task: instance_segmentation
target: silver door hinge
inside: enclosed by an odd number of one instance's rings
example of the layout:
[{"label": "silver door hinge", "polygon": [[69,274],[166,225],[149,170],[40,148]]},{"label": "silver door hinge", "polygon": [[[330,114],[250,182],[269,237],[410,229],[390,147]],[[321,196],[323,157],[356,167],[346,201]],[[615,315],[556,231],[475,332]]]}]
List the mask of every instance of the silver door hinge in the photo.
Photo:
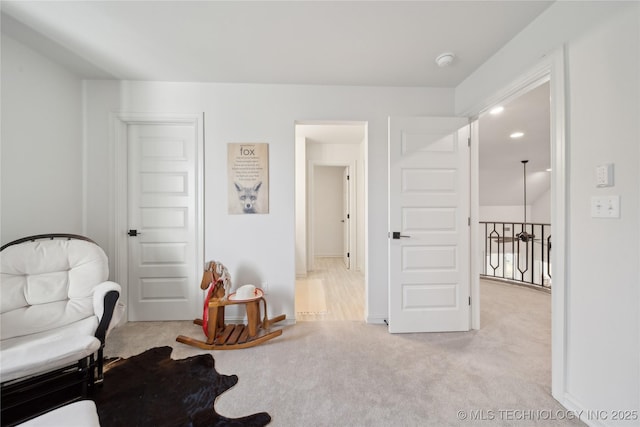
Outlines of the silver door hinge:
[{"label": "silver door hinge", "polygon": [[468,147],[472,146],[471,145],[471,139],[472,138],[468,137]]},{"label": "silver door hinge", "polygon": [[468,226],[472,225],[471,224],[471,221],[469,216],[468,218]]},{"label": "silver door hinge", "polygon": [[470,295],[468,299],[469,303],[469,306],[471,306],[471,299]]}]

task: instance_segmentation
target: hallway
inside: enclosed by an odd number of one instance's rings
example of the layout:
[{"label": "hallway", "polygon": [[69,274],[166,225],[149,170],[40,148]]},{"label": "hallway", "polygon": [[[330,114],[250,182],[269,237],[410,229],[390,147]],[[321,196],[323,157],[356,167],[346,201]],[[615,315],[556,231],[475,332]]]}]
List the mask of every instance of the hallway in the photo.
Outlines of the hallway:
[{"label": "hallway", "polygon": [[329,257],[316,257],[315,262],[315,270],[308,273],[307,278],[300,278],[296,280],[296,321],[305,321],[342,320],[364,321],[364,303],[365,299],[364,284],[364,274],[360,272],[347,270],[341,258]]}]

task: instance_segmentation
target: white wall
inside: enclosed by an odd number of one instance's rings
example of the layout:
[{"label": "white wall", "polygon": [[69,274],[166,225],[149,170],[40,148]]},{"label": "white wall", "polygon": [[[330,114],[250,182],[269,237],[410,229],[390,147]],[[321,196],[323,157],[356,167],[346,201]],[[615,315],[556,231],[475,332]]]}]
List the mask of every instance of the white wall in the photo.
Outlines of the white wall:
[{"label": "white wall", "polygon": [[306,196],[307,192],[306,165],[306,139],[303,137],[296,137],[295,144],[295,221],[296,225],[295,234],[295,265],[296,277],[306,277],[308,268],[307,263],[307,203]]},{"label": "white wall", "polygon": [[[522,222],[524,218],[524,213],[522,205],[515,205],[497,206],[481,205],[479,208],[479,215],[480,221],[511,222]],[[526,210],[527,222],[532,223],[542,223],[549,224],[551,221],[550,211],[551,193],[550,188],[528,206]]]},{"label": "white wall", "polygon": [[[522,205],[524,200],[523,187],[524,182],[521,174],[517,179],[513,179],[513,170],[510,171],[503,169],[482,168],[482,159],[480,160],[479,179],[480,190],[479,199],[480,205],[487,206],[513,206]],[[543,171],[533,172],[529,171],[527,174],[527,203],[531,204],[540,197],[544,192],[549,190],[551,184],[550,173]],[[482,136],[480,136],[480,144],[482,144]]]},{"label": "white wall", "polygon": [[[367,148],[367,136],[360,143],[363,160],[356,163],[356,181],[356,214],[357,218],[356,237],[356,269],[359,271],[364,271],[366,267],[365,262],[365,249],[367,245],[366,225],[365,210],[367,191],[366,185],[368,177],[368,169],[364,163],[364,160],[367,156],[366,152]],[[362,168],[357,166],[362,164]]]},{"label": "white wall", "polygon": [[82,209],[83,183],[82,104],[82,81],[66,69],[3,33],[1,48],[2,61],[1,80],[2,87],[1,172],[1,208],[0,242],[5,243],[28,235],[57,232],[83,234]]},{"label": "white wall", "polygon": [[[640,410],[640,331],[639,324],[640,273],[637,262],[640,258],[639,162],[640,131],[638,127],[640,112],[640,79],[639,6],[636,2],[635,8],[620,14],[569,44],[568,59],[570,83],[570,183],[568,269],[569,310],[567,320],[570,333],[567,351],[567,362],[571,366],[567,380],[567,391],[577,404],[589,408],[606,410],[631,409]],[[621,195],[622,218],[611,220],[590,218],[590,196],[604,194]],[[615,186],[610,188],[595,188],[595,166],[604,162],[615,163]],[[629,425],[608,419],[607,425]]]},{"label": "white wall", "polygon": [[[565,323],[566,345],[564,349],[566,368],[560,384],[564,389],[553,389],[554,396],[571,409],[607,412],[607,419],[582,419],[590,425],[636,425],[637,421],[626,422],[614,420],[612,413],[616,410],[640,411],[640,270],[639,146],[640,88],[640,7],[639,3],[585,2],[557,2],[456,89],[456,112],[470,111],[507,87],[545,54],[564,45],[566,55],[567,176],[567,205],[565,221],[567,225],[566,280],[564,292],[565,319],[554,318],[554,325]],[[595,219],[590,217],[590,196],[612,194],[621,196],[622,215],[620,219]],[[615,187],[595,188],[594,167],[604,162],[614,163],[616,170]]]},{"label": "white wall", "polygon": [[[480,221],[495,222],[522,222],[524,218],[523,206],[511,206],[479,206],[479,215]],[[531,206],[527,204],[527,222],[531,222]]]},{"label": "white wall", "polygon": [[344,167],[328,166],[315,166],[313,184],[313,236],[314,252],[315,256],[342,257],[344,245],[344,230],[341,222],[344,218],[343,179]]},{"label": "white wall", "polygon": [[531,217],[530,222],[539,223],[551,223],[551,190],[550,188],[546,191],[532,203],[531,208],[530,215],[528,212],[528,218]]},{"label": "white wall", "polygon": [[[340,87],[282,85],[91,81],[86,83],[88,141],[90,145],[88,163],[94,173],[89,182],[89,229],[109,240],[110,255],[113,259],[113,242],[108,235],[113,225],[109,211],[109,185],[111,178],[107,172],[110,147],[108,115],[110,111],[178,113],[205,112],[205,258],[223,260],[236,280],[242,282],[246,271],[270,285],[270,309],[294,319],[295,255],[295,198],[294,125],[299,120],[330,121],[360,121],[368,123],[368,167],[375,172],[368,175],[368,255],[366,276],[369,281],[369,298],[367,302],[367,320],[381,323],[387,316],[387,119],[389,115],[450,115],[453,111],[453,89]],[[220,189],[226,188],[226,143],[243,141],[268,142],[270,161],[270,211],[269,215],[228,216],[225,205],[218,203]]]}]

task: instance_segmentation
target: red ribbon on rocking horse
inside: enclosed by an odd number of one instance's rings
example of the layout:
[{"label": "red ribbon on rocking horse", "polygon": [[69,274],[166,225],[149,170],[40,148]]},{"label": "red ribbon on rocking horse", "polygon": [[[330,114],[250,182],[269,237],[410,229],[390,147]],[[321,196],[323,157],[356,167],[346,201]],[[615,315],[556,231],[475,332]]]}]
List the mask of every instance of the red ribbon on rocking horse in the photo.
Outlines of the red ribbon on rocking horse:
[{"label": "red ribbon on rocking horse", "polygon": [[[212,297],[220,299],[225,298],[226,291],[224,285],[225,281],[223,274],[228,273],[225,266],[214,261],[210,261],[204,272],[201,283],[200,288],[205,291],[208,287],[207,295],[204,301],[203,309],[202,326],[205,336],[209,336],[208,326],[209,312],[209,302],[212,298]],[[217,272],[218,268],[221,272]]]},{"label": "red ribbon on rocking horse", "polygon": [[[233,294],[228,294],[231,287],[231,278],[225,266],[217,261],[209,261],[205,267],[200,286],[202,290],[208,289],[204,303],[202,319],[195,319],[194,324],[201,325],[207,341],[199,340],[181,335],[177,337],[176,341],[203,349],[236,349],[252,347],[282,334],[282,329],[270,331],[271,325],[285,319],[286,315],[279,315],[272,319],[267,318],[267,304],[262,290],[255,287],[255,296],[248,299],[232,299]],[[224,317],[226,305],[245,305],[247,317],[247,324],[225,324]],[[264,317],[260,321],[260,301],[263,306]]]}]

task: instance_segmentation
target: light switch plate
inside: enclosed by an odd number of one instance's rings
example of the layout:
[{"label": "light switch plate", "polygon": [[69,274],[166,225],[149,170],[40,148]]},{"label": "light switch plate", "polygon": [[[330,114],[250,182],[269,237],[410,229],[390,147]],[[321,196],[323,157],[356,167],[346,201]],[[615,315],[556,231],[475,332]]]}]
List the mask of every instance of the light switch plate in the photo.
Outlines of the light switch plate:
[{"label": "light switch plate", "polygon": [[591,199],[591,217],[596,218],[620,218],[620,196],[615,195],[613,196],[593,196]]}]

